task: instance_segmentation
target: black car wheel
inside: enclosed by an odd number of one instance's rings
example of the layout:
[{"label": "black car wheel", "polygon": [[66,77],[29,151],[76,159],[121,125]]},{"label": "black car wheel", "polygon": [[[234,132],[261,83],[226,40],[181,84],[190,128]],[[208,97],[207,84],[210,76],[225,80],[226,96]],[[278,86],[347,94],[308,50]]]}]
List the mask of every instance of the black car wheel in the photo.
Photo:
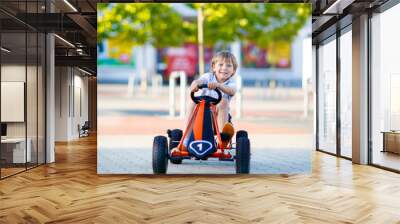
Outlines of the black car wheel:
[{"label": "black car wheel", "polygon": [[248,174],[250,170],[250,142],[248,138],[246,137],[241,137],[237,140],[236,145],[236,173],[241,174]]},{"label": "black car wheel", "polygon": [[236,137],[236,142],[238,142],[238,139],[242,137],[248,138],[248,134],[247,131],[243,130],[239,130],[238,132],[237,130]]},{"label": "black car wheel", "polygon": [[163,136],[157,136],[154,138],[153,145],[153,156],[152,160],[153,172],[155,174],[164,174],[167,172],[168,162],[168,151],[167,138]]}]

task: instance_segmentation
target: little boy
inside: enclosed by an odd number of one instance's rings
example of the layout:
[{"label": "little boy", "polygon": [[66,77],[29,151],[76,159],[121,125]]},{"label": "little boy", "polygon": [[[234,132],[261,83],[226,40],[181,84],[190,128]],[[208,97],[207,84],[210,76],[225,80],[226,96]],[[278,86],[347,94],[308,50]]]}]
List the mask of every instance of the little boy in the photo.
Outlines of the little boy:
[{"label": "little boy", "polygon": [[[221,51],[213,56],[211,63],[211,72],[201,75],[198,79],[193,81],[190,87],[191,92],[195,92],[199,91],[198,85],[203,84],[208,84],[208,89],[206,88],[201,89],[200,94],[196,95],[207,95],[215,98],[219,97],[214,90],[214,89],[218,88],[222,94],[222,99],[217,105],[218,118],[217,119],[219,128],[223,128],[222,132],[229,132],[229,138],[231,138],[233,134],[233,129],[232,124],[228,123],[230,107],[229,106],[232,98],[236,92],[236,84],[233,78],[234,75],[238,66],[237,61],[234,55],[227,51]],[[192,101],[189,111],[193,111],[195,105]]]}]

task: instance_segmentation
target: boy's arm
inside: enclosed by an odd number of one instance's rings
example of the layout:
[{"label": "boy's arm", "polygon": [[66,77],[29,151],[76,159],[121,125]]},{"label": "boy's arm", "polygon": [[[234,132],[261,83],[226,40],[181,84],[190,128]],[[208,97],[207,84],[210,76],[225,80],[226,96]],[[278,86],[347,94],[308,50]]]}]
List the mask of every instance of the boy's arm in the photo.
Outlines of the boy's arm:
[{"label": "boy's arm", "polygon": [[199,90],[198,85],[201,84],[198,80],[193,80],[193,81],[190,87],[190,91],[193,92],[197,92]]},{"label": "boy's arm", "polygon": [[236,88],[234,84],[228,85],[230,84],[226,85],[225,85],[221,83],[214,82],[212,83],[208,83],[208,88],[213,89],[217,88],[219,89],[226,94],[231,95],[229,96],[233,96],[236,92]]},{"label": "boy's arm", "polygon": [[228,85],[224,85],[220,83],[219,82],[217,88],[218,88],[223,92],[231,96],[235,95],[236,91],[236,88],[233,87]]}]

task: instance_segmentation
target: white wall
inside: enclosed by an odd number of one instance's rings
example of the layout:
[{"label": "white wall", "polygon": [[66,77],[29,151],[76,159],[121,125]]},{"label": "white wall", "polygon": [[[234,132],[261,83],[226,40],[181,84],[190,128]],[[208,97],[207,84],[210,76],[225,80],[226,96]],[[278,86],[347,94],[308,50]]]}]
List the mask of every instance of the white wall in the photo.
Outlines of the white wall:
[{"label": "white wall", "polygon": [[[77,117],[80,119],[79,122],[84,122],[88,120],[88,78],[87,76],[75,75],[75,86],[80,88],[82,96],[81,94],[82,111],[82,115]],[[78,73],[81,74],[83,73]]]},{"label": "white wall", "polygon": [[69,125],[68,127],[69,109],[69,101],[70,99],[68,94],[69,92],[70,77],[69,74],[70,69],[67,67],[56,67],[55,70],[55,141],[68,141],[68,131]]},{"label": "white wall", "polygon": [[80,76],[83,74],[78,71],[79,70],[74,70],[74,82],[73,84],[74,88],[74,92],[72,97],[74,100],[73,104],[74,106],[72,109],[71,131],[71,135],[75,138],[79,137],[78,127],[78,123],[81,127],[83,125],[85,121],[88,121],[88,78],[86,77]]},{"label": "white wall", "polygon": [[56,67],[56,85],[55,102],[56,132],[55,141],[67,141],[79,138],[78,124],[82,126],[88,119],[88,78],[83,76],[83,73],[75,68],[69,67]]}]

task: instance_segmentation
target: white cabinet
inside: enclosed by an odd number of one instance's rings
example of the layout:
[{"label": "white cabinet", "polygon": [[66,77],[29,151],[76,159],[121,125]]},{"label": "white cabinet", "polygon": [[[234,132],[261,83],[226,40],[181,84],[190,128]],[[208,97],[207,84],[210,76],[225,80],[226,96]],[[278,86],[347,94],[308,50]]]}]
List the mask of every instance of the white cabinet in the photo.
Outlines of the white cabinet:
[{"label": "white cabinet", "polygon": [[25,138],[8,138],[6,139],[2,139],[1,142],[2,146],[9,147],[13,148],[12,149],[12,163],[20,163],[31,162],[32,158],[31,159],[32,155],[31,150],[32,142],[30,138],[27,139],[27,149],[25,152]]}]

